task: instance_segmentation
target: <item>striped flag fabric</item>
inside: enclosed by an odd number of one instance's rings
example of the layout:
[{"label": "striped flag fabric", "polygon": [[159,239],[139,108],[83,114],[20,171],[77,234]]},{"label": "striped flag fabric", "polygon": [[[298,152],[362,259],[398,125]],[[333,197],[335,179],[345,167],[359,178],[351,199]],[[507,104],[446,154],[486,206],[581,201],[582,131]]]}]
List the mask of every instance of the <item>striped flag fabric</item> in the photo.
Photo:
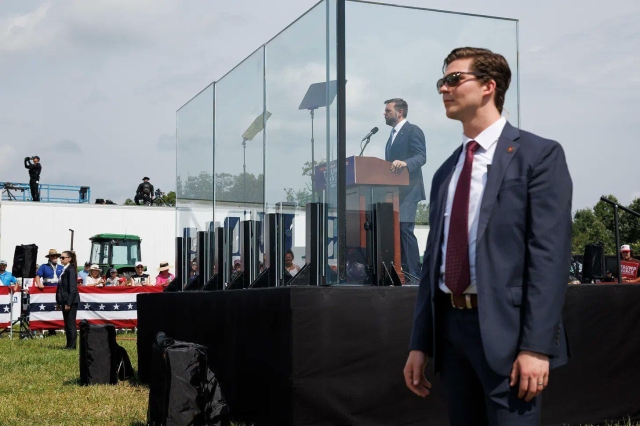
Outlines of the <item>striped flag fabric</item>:
[{"label": "striped flag fabric", "polygon": [[[117,328],[133,328],[137,326],[137,294],[144,293],[155,293],[164,291],[162,286],[144,286],[118,287],[79,287],[80,301],[78,305],[76,324],[85,319],[92,324],[112,324]],[[42,289],[35,287],[29,287],[30,299],[30,330],[60,329],[64,327],[62,311],[58,310],[55,298],[56,287],[46,287]]]},{"label": "striped flag fabric", "polygon": [[10,287],[0,284],[0,329],[4,329],[9,327],[11,318],[11,302]]}]

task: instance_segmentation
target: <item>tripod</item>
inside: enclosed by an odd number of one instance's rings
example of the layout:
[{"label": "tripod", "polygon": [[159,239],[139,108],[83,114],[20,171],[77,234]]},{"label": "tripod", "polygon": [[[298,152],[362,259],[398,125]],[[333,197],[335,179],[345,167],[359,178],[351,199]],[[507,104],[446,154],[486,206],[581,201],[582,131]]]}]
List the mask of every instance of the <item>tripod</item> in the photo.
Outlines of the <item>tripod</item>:
[{"label": "tripod", "polygon": [[29,317],[30,296],[28,290],[29,289],[21,289],[21,311],[20,315],[16,321],[12,325],[19,323],[19,339],[31,339],[35,337],[35,333],[30,330]]},{"label": "tripod", "polygon": [[11,202],[12,201],[16,201],[16,198],[15,195],[9,190],[12,189],[14,188],[6,185],[4,185],[3,188],[3,194],[5,194]]},{"label": "tripod", "polygon": [[[13,292],[11,295],[11,320],[10,325],[8,329],[10,338],[13,339],[13,326],[19,323],[19,339],[31,339],[35,337],[34,332],[30,330],[28,310],[30,300],[28,290],[23,295],[22,290],[21,293],[21,310],[19,317],[15,320],[13,320],[13,305],[14,307],[13,298]],[[0,335],[8,330],[7,329],[0,331]]]}]

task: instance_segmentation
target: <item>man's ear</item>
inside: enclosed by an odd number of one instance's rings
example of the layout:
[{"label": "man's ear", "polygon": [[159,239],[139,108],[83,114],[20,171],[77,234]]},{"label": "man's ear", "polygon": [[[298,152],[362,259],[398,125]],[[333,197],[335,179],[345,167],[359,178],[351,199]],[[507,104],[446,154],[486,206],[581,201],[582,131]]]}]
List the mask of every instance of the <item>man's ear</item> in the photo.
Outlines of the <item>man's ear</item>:
[{"label": "man's ear", "polygon": [[495,93],[497,85],[495,81],[496,80],[491,79],[483,85],[484,94],[489,95],[493,93]]}]

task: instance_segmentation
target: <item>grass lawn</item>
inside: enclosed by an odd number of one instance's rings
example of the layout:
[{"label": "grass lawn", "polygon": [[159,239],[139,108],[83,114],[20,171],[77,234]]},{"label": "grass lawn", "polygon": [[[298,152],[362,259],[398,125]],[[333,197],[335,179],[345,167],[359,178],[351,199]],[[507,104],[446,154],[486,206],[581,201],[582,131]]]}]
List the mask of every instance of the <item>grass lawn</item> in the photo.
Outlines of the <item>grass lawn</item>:
[{"label": "grass lawn", "polygon": [[[136,377],[129,382],[120,382],[116,385],[79,386],[79,360],[78,351],[60,349],[67,343],[63,334],[30,340],[18,340],[14,331],[14,339],[10,340],[4,334],[0,339],[0,364],[2,368],[0,379],[0,425],[144,425],[146,421],[146,413],[148,401],[148,388],[136,384]],[[134,334],[128,333],[117,336],[118,343],[127,350],[135,370],[137,371],[137,352],[135,340],[123,340],[135,338]]]},{"label": "grass lawn", "polygon": [[[0,336],[0,364],[2,368],[0,379],[0,426],[21,425],[118,425],[141,426],[145,424],[148,399],[148,387],[137,385],[137,376],[127,382],[120,382],[116,385],[79,386],[79,370],[78,351],[62,350],[65,343],[65,335],[54,336],[29,340],[18,340],[14,332],[14,340],[7,339],[7,334]],[[134,334],[117,334],[118,343],[127,350],[135,371],[137,372],[137,348]],[[640,426],[640,423],[614,423],[608,426]]]}]

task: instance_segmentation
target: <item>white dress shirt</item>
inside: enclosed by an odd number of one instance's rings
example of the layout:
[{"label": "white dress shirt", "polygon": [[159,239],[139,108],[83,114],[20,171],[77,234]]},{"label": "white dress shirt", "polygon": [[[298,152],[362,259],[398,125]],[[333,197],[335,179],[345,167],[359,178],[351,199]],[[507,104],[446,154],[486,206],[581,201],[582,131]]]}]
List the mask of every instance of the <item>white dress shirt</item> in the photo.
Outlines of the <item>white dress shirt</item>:
[{"label": "white dress shirt", "polygon": [[506,124],[506,118],[502,117],[483,131],[474,139],[469,138],[463,134],[463,147],[450,182],[448,188],[444,218],[444,236],[442,246],[442,262],[440,270],[440,277],[439,288],[446,293],[451,292],[445,284],[444,276],[445,276],[446,255],[452,205],[458,181],[464,165],[467,143],[474,140],[480,145],[474,156],[471,177],[468,218],[469,238],[470,285],[463,293],[477,294],[476,277],[476,242],[480,208],[487,179],[487,171],[492,162],[498,140]]},{"label": "white dress shirt", "polygon": [[394,142],[396,137],[405,123],[406,123],[406,119],[404,119],[395,125],[393,129],[395,129],[395,134],[394,132],[392,139],[390,147],[391,146],[392,146]]}]

